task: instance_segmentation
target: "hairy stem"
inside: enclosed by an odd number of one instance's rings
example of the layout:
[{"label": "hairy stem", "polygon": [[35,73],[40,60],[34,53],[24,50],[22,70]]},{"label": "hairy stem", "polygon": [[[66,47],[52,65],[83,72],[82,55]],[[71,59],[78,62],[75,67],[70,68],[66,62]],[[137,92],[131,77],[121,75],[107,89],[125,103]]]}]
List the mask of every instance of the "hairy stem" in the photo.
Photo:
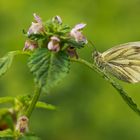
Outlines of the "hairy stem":
[{"label": "hairy stem", "polygon": [[24,55],[30,56],[31,54],[31,53],[27,51],[18,50],[14,51],[12,51],[16,53],[16,55],[21,55],[19,54]]},{"label": "hairy stem", "polygon": [[35,87],[35,91],[30,104],[26,112],[25,111],[25,116],[27,116],[29,118],[31,115],[33,111],[38,100],[41,93],[41,88],[37,86]]},{"label": "hairy stem", "polygon": [[93,64],[88,62],[85,60],[80,58],[76,59],[75,58],[71,58],[71,61],[80,63],[85,65],[91,69],[99,74],[107,81],[116,89],[123,99],[129,106],[129,107],[139,115],[140,115],[140,110],[137,106],[136,104],[132,99],[132,98],[128,96],[127,92],[125,91],[124,90],[120,84],[119,84],[111,78],[110,77],[110,76],[103,71],[98,68],[98,67]]}]

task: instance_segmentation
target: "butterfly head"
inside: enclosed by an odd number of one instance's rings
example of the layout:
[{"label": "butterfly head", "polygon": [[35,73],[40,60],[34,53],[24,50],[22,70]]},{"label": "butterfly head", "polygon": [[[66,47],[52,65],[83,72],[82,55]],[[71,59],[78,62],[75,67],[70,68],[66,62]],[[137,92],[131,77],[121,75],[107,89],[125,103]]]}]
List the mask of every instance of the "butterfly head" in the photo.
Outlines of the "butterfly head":
[{"label": "butterfly head", "polygon": [[92,55],[93,59],[94,59],[94,63],[99,67],[101,68],[105,66],[102,65],[104,64],[103,60],[102,55],[100,52],[96,51],[94,51]]}]

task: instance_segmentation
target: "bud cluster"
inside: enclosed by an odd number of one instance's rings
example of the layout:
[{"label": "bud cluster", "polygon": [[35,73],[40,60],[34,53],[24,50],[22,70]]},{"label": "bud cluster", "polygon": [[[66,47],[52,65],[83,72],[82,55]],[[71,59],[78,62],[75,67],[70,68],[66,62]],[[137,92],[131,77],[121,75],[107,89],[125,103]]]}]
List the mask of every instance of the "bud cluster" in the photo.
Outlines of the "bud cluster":
[{"label": "bud cluster", "polygon": [[83,23],[78,24],[73,28],[69,27],[68,25],[64,25],[62,22],[62,19],[58,16],[53,17],[52,19],[44,23],[40,17],[38,15],[34,14],[33,13],[34,19],[34,20],[26,33],[27,39],[25,42],[25,47],[24,45],[23,51],[33,51],[38,48],[46,48],[50,51],[54,52],[58,53],[57,52],[66,50],[72,58],[75,54],[76,57],[76,48],[80,48],[84,47],[85,44],[87,44],[87,40],[83,34],[82,33],[82,29],[87,25]]}]

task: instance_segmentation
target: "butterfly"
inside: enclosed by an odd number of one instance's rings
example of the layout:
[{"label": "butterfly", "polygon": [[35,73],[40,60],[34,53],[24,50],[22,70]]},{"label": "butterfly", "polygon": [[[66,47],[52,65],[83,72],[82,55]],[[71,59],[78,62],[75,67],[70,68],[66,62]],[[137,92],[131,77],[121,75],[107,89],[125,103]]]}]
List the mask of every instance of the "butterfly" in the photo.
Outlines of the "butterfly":
[{"label": "butterfly", "polygon": [[123,44],[121,44],[109,49],[106,51],[102,53],[95,51],[93,54],[94,61],[95,63],[99,68],[121,80],[125,82],[131,83],[135,83],[140,82],[140,41],[136,42],[131,42]]}]

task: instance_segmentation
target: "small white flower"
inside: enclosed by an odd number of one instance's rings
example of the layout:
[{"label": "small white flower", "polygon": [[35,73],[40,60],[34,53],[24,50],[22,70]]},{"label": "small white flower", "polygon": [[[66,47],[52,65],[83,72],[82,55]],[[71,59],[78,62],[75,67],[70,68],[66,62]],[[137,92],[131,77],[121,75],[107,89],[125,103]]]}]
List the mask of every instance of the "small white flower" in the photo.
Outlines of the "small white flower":
[{"label": "small white flower", "polygon": [[51,39],[49,43],[48,44],[48,49],[51,51],[58,52],[60,50],[60,46],[59,42],[60,44],[60,39],[58,37],[54,36],[52,37],[51,38]]},{"label": "small white flower", "polygon": [[42,21],[40,17],[34,13],[33,15],[34,15],[35,22],[32,22],[32,23],[27,33],[28,35],[35,34],[39,34],[43,32],[44,31],[44,27],[42,23]]},{"label": "small white flower", "polygon": [[71,30],[70,35],[72,37],[78,42],[85,42],[83,43],[87,44],[87,40],[84,35],[83,35],[81,30],[87,25],[82,23],[80,24],[78,24]]},{"label": "small white flower", "polygon": [[23,51],[29,50],[33,51],[34,49],[38,47],[38,46],[37,42],[29,40],[26,40],[25,45],[23,49]]}]

